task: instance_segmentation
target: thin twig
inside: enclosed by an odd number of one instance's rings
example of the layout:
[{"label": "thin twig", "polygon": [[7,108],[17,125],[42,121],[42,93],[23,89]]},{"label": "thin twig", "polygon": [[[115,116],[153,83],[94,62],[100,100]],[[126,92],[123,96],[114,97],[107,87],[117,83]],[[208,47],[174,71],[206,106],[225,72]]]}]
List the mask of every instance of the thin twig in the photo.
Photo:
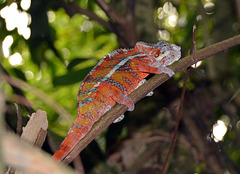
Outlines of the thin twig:
[{"label": "thin twig", "polygon": [[240,29],[240,0],[235,0],[235,7],[237,16],[239,29]]},{"label": "thin twig", "polygon": [[196,49],[196,25],[194,25],[193,28],[193,33],[192,42],[192,46],[190,50],[190,54],[194,54],[195,64],[195,69],[196,67],[196,62],[197,64],[196,55],[197,50]]},{"label": "thin twig", "polygon": [[[2,90],[3,92],[3,76],[2,78],[3,73],[1,67],[0,69],[0,173],[4,173],[5,169],[5,161],[3,157],[3,145],[4,139],[3,137],[6,131],[5,132],[4,123],[4,117],[6,109],[5,103],[5,99]],[[0,59],[1,61],[1,57]]]},{"label": "thin twig", "polygon": [[16,134],[20,136],[21,135],[22,127],[22,118],[20,106],[16,103],[14,103],[16,109],[17,115],[17,123]]},{"label": "thin twig", "polygon": [[188,67],[184,80],[184,82],[181,94],[181,97],[179,107],[176,123],[174,133],[172,137],[170,147],[168,151],[168,153],[163,165],[161,172],[161,174],[164,174],[164,171],[166,167],[167,163],[171,153],[176,140],[177,132],[178,134],[178,129],[181,118],[182,111],[184,98],[186,89],[187,81],[189,74],[190,69]]},{"label": "thin twig", "polygon": [[[27,110],[30,114],[34,112],[34,110],[31,105],[27,98],[24,95],[21,90],[21,89],[16,86],[9,84],[12,88],[14,92],[16,95],[15,94],[16,98],[16,100],[14,97],[14,101],[18,101],[16,102],[23,104]],[[9,75],[8,73],[2,65],[0,63],[0,70],[1,70],[3,75]]]},{"label": "thin twig", "polygon": [[[187,81],[190,72],[190,68],[188,68],[184,79],[184,82],[181,94],[181,97],[179,107],[176,123],[176,124],[173,136],[171,142],[169,150],[163,166],[161,172],[161,174],[164,174],[165,169],[169,158],[175,143],[178,131],[179,124],[181,119],[182,112],[184,99],[186,89]],[[194,24],[193,28],[192,45],[190,52],[191,54],[194,53],[195,57],[193,58],[196,58],[196,43],[195,39],[196,31],[196,27]],[[196,65],[196,60],[195,62],[195,67]]]},{"label": "thin twig", "polygon": [[71,116],[65,108],[57,102],[50,97],[45,93],[37,88],[20,79],[8,76],[9,75],[4,75],[3,77],[5,81],[13,86],[14,86],[20,89],[28,92],[33,94],[39,99],[43,101],[49,106],[53,108],[60,115],[70,124],[71,120],[72,122],[72,118]]},{"label": "thin twig", "polygon": [[[173,136],[171,142],[169,150],[162,169],[161,172],[161,174],[164,174],[164,171],[165,169],[169,158],[175,143],[177,134],[178,133],[178,129],[181,118],[183,106],[183,103],[186,89],[187,81],[190,72],[190,68],[188,68],[184,79],[184,82],[181,94],[181,97],[179,107],[176,123],[176,124]],[[190,52],[190,54],[194,53],[195,65],[196,67],[196,42],[195,38],[196,32],[196,27],[194,24],[193,28],[192,45]]]}]

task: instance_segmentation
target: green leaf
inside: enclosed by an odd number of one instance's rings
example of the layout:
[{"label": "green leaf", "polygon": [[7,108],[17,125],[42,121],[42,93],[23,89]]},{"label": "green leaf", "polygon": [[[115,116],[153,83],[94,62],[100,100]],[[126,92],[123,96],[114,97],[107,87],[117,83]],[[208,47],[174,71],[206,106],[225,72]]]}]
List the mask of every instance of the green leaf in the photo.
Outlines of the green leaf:
[{"label": "green leaf", "polygon": [[74,59],[68,64],[67,69],[70,70],[74,67],[80,63],[81,63],[90,59],[93,59],[91,58],[77,58],[75,59]]},{"label": "green leaf", "polygon": [[56,77],[53,80],[53,84],[56,86],[63,85],[67,85],[75,83],[82,81],[89,72],[94,66],[90,66],[92,67],[88,67],[77,71],[71,71],[64,75]]}]

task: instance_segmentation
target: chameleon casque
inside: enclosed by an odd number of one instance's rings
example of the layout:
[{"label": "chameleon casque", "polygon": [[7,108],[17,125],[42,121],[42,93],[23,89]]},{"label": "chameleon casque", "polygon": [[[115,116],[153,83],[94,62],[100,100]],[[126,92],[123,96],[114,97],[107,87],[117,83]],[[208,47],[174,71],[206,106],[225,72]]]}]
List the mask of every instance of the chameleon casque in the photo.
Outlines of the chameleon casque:
[{"label": "chameleon casque", "polygon": [[161,42],[153,43],[137,42],[133,49],[119,49],[109,53],[95,66],[85,78],[78,93],[78,116],[71,127],[65,139],[60,146],[59,151],[58,149],[52,158],[60,162],[69,154],[76,145],[88,132],[96,121],[116,103],[122,104],[127,106],[129,111],[134,111],[134,101],[126,96],[133,91],[146,81],[144,78],[149,75],[149,73],[157,74],[164,73],[168,74],[170,77],[174,75],[174,72],[166,66],[171,64],[181,57],[180,47],[163,41],[159,41]]}]

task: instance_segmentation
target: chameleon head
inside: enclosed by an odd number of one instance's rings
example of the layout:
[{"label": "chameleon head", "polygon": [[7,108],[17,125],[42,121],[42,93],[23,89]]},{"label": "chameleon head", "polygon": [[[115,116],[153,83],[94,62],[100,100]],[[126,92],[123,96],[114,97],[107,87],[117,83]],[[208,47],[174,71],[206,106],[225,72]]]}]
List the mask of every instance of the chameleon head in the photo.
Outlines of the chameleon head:
[{"label": "chameleon head", "polygon": [[141,52],[142,52],[153,58],[154,58],[154,62],[158,62],[165,66],[169,65],[180,58],[181,56],[181,49],[180,47],[173,44],[168,44],[167,42],[161,41],[160,42],[154,43],[137,42],[136,46],[134,47],[136,48]]}]

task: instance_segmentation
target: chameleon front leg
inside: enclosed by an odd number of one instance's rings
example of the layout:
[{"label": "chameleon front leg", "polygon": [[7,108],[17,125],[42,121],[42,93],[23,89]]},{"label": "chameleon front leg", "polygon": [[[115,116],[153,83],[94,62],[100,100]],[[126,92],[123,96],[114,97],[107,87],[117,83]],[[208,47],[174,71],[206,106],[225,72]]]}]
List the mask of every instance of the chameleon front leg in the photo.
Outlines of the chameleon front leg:
[{"label": "chameleon front leg", "polygon": [[104,83],[104,89],[105,95],[110,97],[116,102],[120,104],[126,105],[128,107],[128,111],[133,111],[134,109],[134,103],[132,99],[128,97],[127,98],[127,94],[125,94],[125,92],[121,90],[116,88],[109,84],[108,83],[107,81],[101,83]]},{"label": "chameleon front leg", "polygon": [[163,66],[160,65],[157,67],[151,65],[145,64],[140,64],[139,66],[139,70],[142,72],[152,73],[155,74],[159,74],[163,73],[167,74],[171,77],[175,74],[174,71],[173,72],[170,68]]}]

